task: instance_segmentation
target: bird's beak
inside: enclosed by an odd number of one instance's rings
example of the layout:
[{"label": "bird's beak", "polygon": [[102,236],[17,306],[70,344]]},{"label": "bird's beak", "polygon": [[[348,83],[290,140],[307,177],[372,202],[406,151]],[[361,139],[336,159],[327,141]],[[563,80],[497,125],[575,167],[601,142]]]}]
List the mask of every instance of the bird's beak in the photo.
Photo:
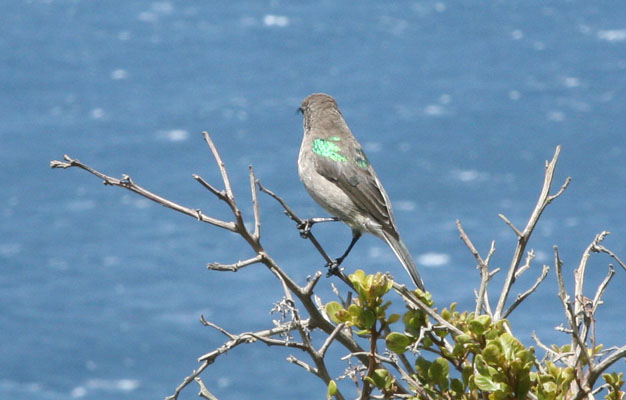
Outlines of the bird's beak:
[{"label": "bird's beak", "polygon": [[297,111],[296,109],[296,114],[300,113],[301,114],[305,113],[304,112],[303,108],[302,107],[298,107]]}]

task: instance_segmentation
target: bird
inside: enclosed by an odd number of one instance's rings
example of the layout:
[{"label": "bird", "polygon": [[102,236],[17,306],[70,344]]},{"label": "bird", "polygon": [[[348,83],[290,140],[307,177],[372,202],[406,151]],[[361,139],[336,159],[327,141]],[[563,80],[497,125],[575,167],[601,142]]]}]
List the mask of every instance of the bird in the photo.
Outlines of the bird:
[{"label": "bird", "polygon": [[380,180],[365,154],[362,147],[350,130],[334,98],[324,93],[315,93],[308,96],[303,100],[299,109],[303,117],[303,128],[304,132],[297,163],[299,176],[310,196],[326,211],[349,226],[352,231],[352,240],[344,254],[335,261],[335,268],[343,261],[363,233],[370,233],[384,240],[391,248],[417,287],[424,291],[424,284],[417,270],[416,263],[399,235],[395,221],[390,200]]}]

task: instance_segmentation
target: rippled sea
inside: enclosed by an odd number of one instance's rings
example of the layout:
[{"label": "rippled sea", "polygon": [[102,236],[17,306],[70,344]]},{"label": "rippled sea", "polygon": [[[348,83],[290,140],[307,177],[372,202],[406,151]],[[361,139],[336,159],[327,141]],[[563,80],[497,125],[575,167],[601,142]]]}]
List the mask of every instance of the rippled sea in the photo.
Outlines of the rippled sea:
[{"label": "rippled sea", "polygon": [[[497,216],[500,212],[522,230],[535,204],[543,182],[544,164],[562,144],[553,191],[571,175],[573,183],[546,209],[529,245],[535,255],[531,268],[518,280],[511,297],[531,286],[544,264],[554,266],[554,245],[558,245],[569,289],[582,253],[598,232],[611,231],[604,245],[626,260],[626,9],[620,1],[469,2],[465,1],[363,2],[242,1],[236,2],[158,1],[17,0],[5,3],[0,18],[0,324],[0,397],[15,399],[159,399],[169,395],[198,365],[197,358],[222,344],[227,338],[199,323],[201,315],[233,333],[270,328],[280,316],[269,312],[280,298],[281,286],[265,268],[252,265],[235,274],[206,271],[207,262],[232,263],[254,255],[241,238],[160,206],[127,191],[102,185],[101,180],[81,170],[50,170],[49,161],[67,154],[115,178],[127,173],[136,183],[174,201],[220,219],[231,219],[228,208],[193,180],[193,173],[222,188],[220,174],[200,131],[209,130],[229,170],[231,182],[247,222],[251,220],[248,168],[252,164],[260,181],[283,197],[303,217],[325,215],[307,195],[297,177],[296,160],[303,127],[296,109],[307,94],[323,91],[334,96],[391,197],[402,237],[415,256],[438,307],[457,301],[460,309],[471,309],[478,281],[474,258],[459,239],[455,223],[458,218],[484,257],[493,239],[497,241],[492,266],[507,270],[515,244],[514,232]],[[255,344],[240,347],[217,360],[202,377],[219,399],[295,398],[320,400],[327,392],[321,382],[284,359],[290,354],[306,359],[302,353]],[[269,197],[261,195],[262,243],[282,267],[300,283],[324,265],[322,259]],[[552,328],[564,322],[553,269],[543,285],[511,318],[515,332],[529,346],[533,330],[547,343],[565,344],[566,338]],[[626,272],[618,265],[597,320],[599,342],[624,345]],[[345,263],[346,269],[387,270],[402,280],[407,278],[385,243],[370,236],[361,240]],[[315,231],[330,253],[339,255],[351,238],[347,227],[328,223]],[[613,259],[594,254],[589,262],[586,294],[591,298]],[[325,277],[318,286],[323,301],[335,300]],[[503,271],[492,281],[492,303],[503,282]],[[179,398],[198,398],[193,384]],[[330,373],[341,376],[345,365],[337,364]]]}]

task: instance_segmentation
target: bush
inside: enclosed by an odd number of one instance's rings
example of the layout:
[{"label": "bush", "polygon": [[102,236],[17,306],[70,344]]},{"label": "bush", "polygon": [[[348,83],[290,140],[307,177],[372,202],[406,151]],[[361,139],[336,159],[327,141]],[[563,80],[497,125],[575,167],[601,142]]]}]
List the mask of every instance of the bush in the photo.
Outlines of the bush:
[{"label": "bush", "polygon": [[[501,290],[491,296],[488,283],[498,270],[490,270],[490,261],[495,249],[494,242],[483,259],[458,220],[457,225],[461,239],[476,259],[480,277],[474,310],[458,311],[454,303],[439,310],[428,292],[409,289],[383,274],[368,275],[359,270],[346,277],[341,270],[334,272],[345,286],[337,290],[338,300],[321,304],[314,291],[323,273],[317,272],[303,288],[283,271],[261,244],[258,192],[263,192],[280,202],[303,236],[311,242],[330,265],[333,261],[326,253],[311,231],[312,224],[329,219],[301,220],[278,195],[261,185],[250,167],[250,176],[254,221],[252,229],[246,227],[231,187],[225,166],[209,134],[204,132],[204,137],[216,160],[223,178],[224,190],[219,190],[195,174],[196,180],[232,210],[233,221],[225,221],[205,215],[199,210],[176,204],[139,186],[127,175],[117,180],[65,155],[65,161],[51,161],[51,168],[80,168],[104,180],[104,184],[122,187],[179,212],[239,235],[255,253],[254,257],[232,264],[209,264],[210,270],[235,271],[254,264],[264,265],[282,284],[280,307],[285,318],[277,325],[258,332],[234,334],[202,318],[203,323],[224,333],[228,339],[224,344],[199,358],[200,366],[186,378],[168,399],[177,399],[181,391],[194,381],[198,382],[201,398],[216,399],[199,376],[220,356],[240,345],[257,342],[304,351],[310,359],[306,361],[291,355],[288,360],[320,378],[326,386],[328,398],[345,399],[342,381],[348,379],[357,386],[358,398],[447,399],[588,399],[606,389],[606,400],[624,399],[623,372],[605,372],[619,360],[626,358],[626,345],[605,349],[595,341],[594,317],[605,290],[615,272],[612,265],[592,298],[584,297],[583,286],[587,262],[592,253],[607,253],[625,271],[626,266],[613,252],[601,244],[608,232],[601,232],[583,252],[575,277],[573,297],[566,291],[558,248],[554,246],[554,268],[559,285],[558,295],[562,303],[566,324],[560,330],[569,335],[570,343],[562,347],[545,345],[533,334],[536,345],[546,353],[539,359],[533,346],[527,347],[516,338],[507,317],[536,290],[551,270],[545,265],[533,285],[509,302],[509,295],[517,278],[529,269],[534,253],[525,248],[545,208],[565,191],[570,181],[569,177],[555,194],[550,194],[554,172],[560,151],[558,146],[551,161],[546,163],[545,176],[539,199],[524,229],[518,229],[505,216],[500,215],[516,236],[517,244]],[[341,346],[350,353],[345,375],[340,379],[329,375],[327,365],[338,365],[346,361],[327,358],[327,350],[331,346]],[[401,302],[405,310],[402,315],[390,312],[392,291],[398,295],[392,301]],[[313,332],[321,333],[323,340],[312,340]],[[492,308],[490,298],[498,299]],[[296,308],[296,298],[302,307]]]}]

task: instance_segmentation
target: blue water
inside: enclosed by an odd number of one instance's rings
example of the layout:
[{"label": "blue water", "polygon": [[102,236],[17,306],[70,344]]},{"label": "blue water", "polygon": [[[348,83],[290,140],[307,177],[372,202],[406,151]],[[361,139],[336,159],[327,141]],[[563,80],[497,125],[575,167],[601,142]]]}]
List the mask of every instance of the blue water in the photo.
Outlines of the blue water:
[{"label": "blue water", "polygon": [[[21,0],[5,2],[0,17],[0,183],[0,399],[157,399],[167,396],[198,365],[195,358],[221,345],[226,338],[199,323],[200,314],[234,332],[269,328],[278,316],[269,314],[281,288],[264,267],[252,266],[236,274],[209,272],[203,266],[212,261],[229,263],[252,256],[242,240],[117,188],[103,186],[98,179],[80,170],[49,170],[49,161],[69,154],[110,175],[129,174],[138,183],[166,197],[219,218],[229,219],[228,210],[190,177],[194,172],[220,187],[220,176],[199,132],[210,130],[228,167],[240,203],[250,221],[247,166],[253,164],[258,177],[305,217],[323,214],[299,183],[295,163],[301,135],[301,117],[294,112],[307,94],[322,91],[335,96],[351,128],[359,138],[392,199],[402,237],[416,257],[426,283],[441,307],[458,300],[460,308],[469,309],[478,280],[473,258],[459,240],[454,221],[459,218],[483,255],[496,239],[493,267],[507,268],[516,238],[496,214],[503,213],[522,229],[536,201],[543,178],[543,163],[562,145],[555,186],[572,176],[569,189],[547,209],[530,245],[538,256],[511,296],[528,288],[544,264],[553,264],[553,245],[558,244],[569,286],[582,251],[600,230],[612,231],[604,244],[626,259],[626,112],[626,9],[621,1],[466,2],[460,1],[377,2],[261,2]],[[243,346],[220,358],[202,377],[219,398],[322,398],[326,390],[315,378],[283,360],[295,351],[270,349],[259,344]],[[301,283],[324,264],[310,244],[302,240],[274,201],[262,196],[263,244],[284,269]],[[512,317],[515,332],[529,345],[532,329],[546,342],[563,344],[567,338],[552,329],[563,322],[553,270],[541,289]],[[598,317],[599,339],[607,345],[624,345],[626,272],[618,267]],[[400,279],[407,278],[384,243],[374,237],[363,239],[345,264],[346,269],[389,270]],[[339,255],[349,240],[349,230],[337,224],[315,228],[331,253]],[[591,297],[612,260],[595,254],[590,262],[587,295]],[[325,278],[318,287],[325,301],[335,300]],[[191,385],[180,398],[196,398],[197,387]],[[493,282],[494,292],[502,283],[502,273]],[[343,364],[330,372],[341,375]]]}]

